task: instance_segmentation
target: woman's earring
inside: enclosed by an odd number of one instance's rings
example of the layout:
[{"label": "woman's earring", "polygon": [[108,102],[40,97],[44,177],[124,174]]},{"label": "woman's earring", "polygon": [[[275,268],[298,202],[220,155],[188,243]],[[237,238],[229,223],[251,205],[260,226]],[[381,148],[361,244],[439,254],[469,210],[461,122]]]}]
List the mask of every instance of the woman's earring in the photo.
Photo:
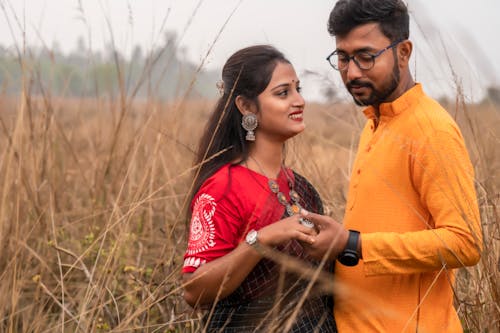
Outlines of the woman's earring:
[{"label": "woman's earring", "polygon": [[247,131],[246,138],[244,138],[248,141],[255,141],[255,135],[254,131],[257,127],[258,125],[258,121],[256,115],[252,113],[247,114],[243,115],[242,120],[242,127]]}]

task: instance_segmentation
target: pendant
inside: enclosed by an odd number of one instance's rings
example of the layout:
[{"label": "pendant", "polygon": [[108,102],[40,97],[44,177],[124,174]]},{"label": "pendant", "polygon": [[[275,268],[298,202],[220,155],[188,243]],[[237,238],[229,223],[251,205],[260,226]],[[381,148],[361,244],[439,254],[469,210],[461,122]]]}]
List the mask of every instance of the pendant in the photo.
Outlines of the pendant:
[{"label": "pendant", "polygon": [[293,203],[295,204],[287,204],[286,207],[287,214],[290,216],[294,215],[299,213],[301,209],[301,206],[299,204]]},{"label": "pendant", "polygon": [[302,208],[299,203],[300,201],[300,197],[298,193],[292,188],[293,184],[289,179],[288,184],[290,189],[289,192],[290,200],[290,204],[288,201],[286,196],[280,190],[279,185],[277,181],[273,179],[268,179],[268,186],[272,193],[276,194],[277,200],[278,198],[279,203],[285,206],[286,212],[289,216],[299,214]]},{"label": "pendant", "polygon": [[269,187],[272,192],[276,194],[278,194],[279,190],[279,186],[277,182],[275,180],[271,179],[269,179],[268,182]]},{"label": "pendant", "polygon": [[300,197],[296,191],[292,189],[291,189],[289,193],[290,197],[293,202],[298,203],[300,199]]},{"label": "pendant", "polygon": [[277,197],[279,202],[283,205],[288,205],[288,203],[285,195],[281,192],[279,192],[278,194],[277,192]]},{"label": "pendant", "polygon": [[298,214],[300,212],[301,208],[302,207],[298,204],[296,203],[292,205],[291,205],[293,213],[296,214]]}]

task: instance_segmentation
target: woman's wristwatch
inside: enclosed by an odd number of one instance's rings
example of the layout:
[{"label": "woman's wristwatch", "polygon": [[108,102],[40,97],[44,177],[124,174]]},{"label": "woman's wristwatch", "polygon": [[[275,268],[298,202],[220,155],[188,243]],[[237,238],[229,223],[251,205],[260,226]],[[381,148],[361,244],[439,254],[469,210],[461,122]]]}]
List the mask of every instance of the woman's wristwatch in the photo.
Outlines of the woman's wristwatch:
[{"label": "woman's wristwatch", "polygon": [[359,238],[360,232],[355,230],[349,230],[349,235],[348,240],[345,248],[340,254],[337,259],[340,263],[346,266],[353,266],[357,265],[359,261],[360,255],[358,251]]},{"label": "woman's wristwatch", "polygon": [[256,230],[252,229],[247,234],[245,238],[246,243],[250,245],[254,245],[257,241],[257,238],[258,234]]}]

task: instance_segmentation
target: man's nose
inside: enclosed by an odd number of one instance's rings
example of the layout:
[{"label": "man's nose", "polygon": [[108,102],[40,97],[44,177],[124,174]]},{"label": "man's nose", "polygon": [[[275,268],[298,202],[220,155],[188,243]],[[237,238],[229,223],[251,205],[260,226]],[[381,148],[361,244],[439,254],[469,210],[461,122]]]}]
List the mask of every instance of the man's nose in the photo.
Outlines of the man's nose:
[{"label": "man's nose", "polygon": [[360,78],[362,75],[362,71],[359,67],[355,62],[354,59],[350,59],[350,60],[345,70],[345,75],[348,81],[351,81]]}]

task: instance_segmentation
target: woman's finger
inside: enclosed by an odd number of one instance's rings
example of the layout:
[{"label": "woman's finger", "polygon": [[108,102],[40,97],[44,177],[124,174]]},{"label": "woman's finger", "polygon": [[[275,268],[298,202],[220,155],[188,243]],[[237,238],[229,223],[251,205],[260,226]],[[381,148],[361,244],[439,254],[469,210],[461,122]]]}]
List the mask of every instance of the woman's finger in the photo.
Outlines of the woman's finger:
[{"label": "woman's finger", "polygon": [[311,222],[315,225],[319,227],[320,227],[326,224],[330,223],[330,218],[326,216],[309,212],[305,211],[306,210],[301,210],[301,216]]},{"label": "woman's finger", "polygon": [[315,241],[314,237],[312,237],[309,235],[305,233],[299,231],[297,235],[296,239],[302,242],[304,242],[310,245],[314,243]]}]

